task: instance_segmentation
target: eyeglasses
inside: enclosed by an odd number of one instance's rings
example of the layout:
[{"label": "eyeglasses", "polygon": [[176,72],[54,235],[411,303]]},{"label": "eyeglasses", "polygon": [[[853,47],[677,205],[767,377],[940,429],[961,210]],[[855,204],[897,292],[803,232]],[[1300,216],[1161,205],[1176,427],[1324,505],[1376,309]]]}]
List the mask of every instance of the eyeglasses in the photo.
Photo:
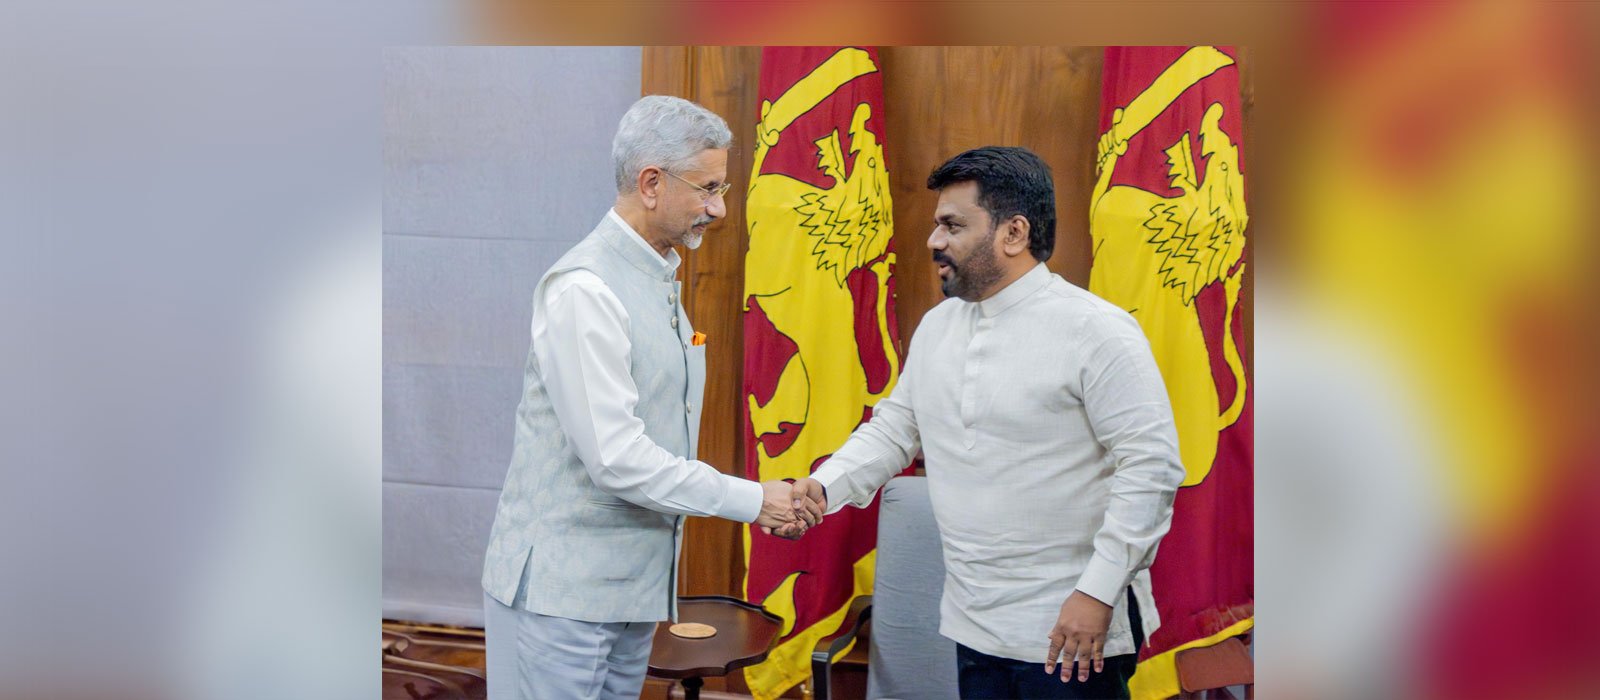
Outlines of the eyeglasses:
[{"label": "eyeglasses", "polygon": [[733,183],[725,182],[713,189],[708,189],[697,185],[669,171],[664,170],[662,171],[683,182],[701,193],[703,202],[707,204],[713,199],[725,195]]}]

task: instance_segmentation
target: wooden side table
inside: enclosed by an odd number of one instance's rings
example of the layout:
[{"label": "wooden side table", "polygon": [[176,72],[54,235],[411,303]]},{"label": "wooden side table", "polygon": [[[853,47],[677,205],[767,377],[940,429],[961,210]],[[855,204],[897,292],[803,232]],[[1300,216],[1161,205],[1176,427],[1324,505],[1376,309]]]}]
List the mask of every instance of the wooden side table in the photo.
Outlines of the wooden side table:
[{"label": "wooden side table", "polygon": [[723,676],[737,669],[757,664],[765,659],[781,628],[781,619],[756,605],[729,596],[694,596],[679,598],[679,622],[702,623],[716,627],[717,635],[703,639],[680,638],[668,632],[671,623],[661,622],[656,630],[647,673],[655,677],[680,681],[689,700],[697,700],[705,676]]}]

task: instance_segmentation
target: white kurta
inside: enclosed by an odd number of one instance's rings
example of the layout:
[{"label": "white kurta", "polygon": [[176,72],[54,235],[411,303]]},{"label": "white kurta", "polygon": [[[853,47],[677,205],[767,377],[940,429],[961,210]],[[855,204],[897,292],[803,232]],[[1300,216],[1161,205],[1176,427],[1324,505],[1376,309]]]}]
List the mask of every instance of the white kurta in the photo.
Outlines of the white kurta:
[{"label": "white kurta", "polygon": [[1174,494],[1184,478],[1169,399],[1145,337],[1131,315],[1038,266],[990,298],[974,304],[951,298],[928,312],[917,329],[898,385],[875,409],[874,414],[813,476],[827,488],[832,512],[848,502],[865,506],[878,488],[923,450],[934,513],[939,525],[947,574],[941,604],[941,634],[982,653],[1043,664],[1059,608],[1074,588],[1116,607],[1104,652],[1108,656],[1134,652],[1125,592],[1131,587],[1138,600],[1146,638],[1159,624],[1146,570],[1170,524]]}]

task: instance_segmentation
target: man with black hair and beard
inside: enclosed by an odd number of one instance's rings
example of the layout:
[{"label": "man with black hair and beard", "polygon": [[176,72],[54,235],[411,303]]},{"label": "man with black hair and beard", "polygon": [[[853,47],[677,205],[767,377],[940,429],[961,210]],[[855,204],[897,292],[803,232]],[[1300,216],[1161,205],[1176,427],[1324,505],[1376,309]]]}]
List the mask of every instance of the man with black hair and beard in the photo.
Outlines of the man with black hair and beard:
[{"label": "man with black hair and beard", "polygon": [[961,153],[934,170],[926,185],[940,193],[928,242],[947,300],[926,313],[915,333],[900,382],[849,440],[809,478],[796,482],[794,492],[835,511],[847,503],[862,506],[922,449],[946,567],[940,633],[956,642],[961,698],[1127,698],[1139,648],[1158,625],[1148,570],[1170,521],[1175,493],[1184,478],[1169,399],[1146,338],[1130,314],[1053,274],[1044,264],[1054,248],[1054,188],[1048,165],[1024,148],[984,147]]}]

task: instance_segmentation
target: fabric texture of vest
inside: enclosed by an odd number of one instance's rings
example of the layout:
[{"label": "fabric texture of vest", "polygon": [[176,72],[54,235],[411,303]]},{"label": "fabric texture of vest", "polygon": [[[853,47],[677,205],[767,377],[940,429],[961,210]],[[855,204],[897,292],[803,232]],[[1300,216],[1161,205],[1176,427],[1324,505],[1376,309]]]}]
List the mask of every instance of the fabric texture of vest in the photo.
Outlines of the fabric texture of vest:
[{"label": "fabric texture of vest", "polygon": [[[558,421],[537,358],[531,347],[526,362],[523,393],[517,412],[514,448],[486,553],[482,584],[488,595],[511,607],[547,615],[594,622],[637,622],[676,619],[677,566],[682,533],[682,517],[643,508],[602,491],[590,478]],[[534,299],[541,300],[544,287],[557,273],[582,269],[596,274],[619,299],[629,319],[630,373],[640,394],[635,413],[644,423],[646,436],[672,454],[695,459],[705,377],[704,347],[691,345],[693,330],[683,309],[673,268],[664,259],[636,241],[608,215],[599,226],[552,266],[539,283]]]}]

